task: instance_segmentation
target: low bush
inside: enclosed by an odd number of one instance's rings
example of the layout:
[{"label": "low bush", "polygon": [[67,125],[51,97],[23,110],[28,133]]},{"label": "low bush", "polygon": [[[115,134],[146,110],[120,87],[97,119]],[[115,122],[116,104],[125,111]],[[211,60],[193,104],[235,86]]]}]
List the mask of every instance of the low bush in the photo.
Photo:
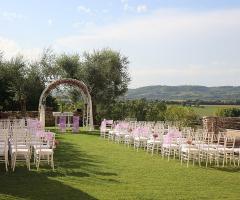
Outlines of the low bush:
[{"label": "low bush", "polygon": [[220,110],[219,108],[216,114],[217,116],[226,117],[240,117],[240,109],[238,108],[221,108]]}]

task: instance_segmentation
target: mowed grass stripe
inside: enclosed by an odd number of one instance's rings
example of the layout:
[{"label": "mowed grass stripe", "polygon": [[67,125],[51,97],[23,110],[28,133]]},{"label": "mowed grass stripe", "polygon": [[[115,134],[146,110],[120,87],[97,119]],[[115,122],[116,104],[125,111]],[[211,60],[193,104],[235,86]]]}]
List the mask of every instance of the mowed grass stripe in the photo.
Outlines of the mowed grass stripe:
[{"label": "mowed grass stripe", "polygon": [[141,150],[137,152],[130,148],[110,142],[101,138],[98,135],[83,131],[79,134],[57,134],[57,138],[60,142],[55,153],[55,157],[56,171],[52,173],[51,168],[43,165],[38,173],[32,165],[33,170],[29,173],[24,165],[18,164],[15,173],[4,173],[4,166],[1,165],[0,198],[5,199],[9,198],[40,199],[143,199],[239,199],[240,183],[240,170],[236,168],[221,168],[217,169],[194,166],[187,168],[185,164],[181,166],[180,161],[163,159],[158,155],[152,156]]}]

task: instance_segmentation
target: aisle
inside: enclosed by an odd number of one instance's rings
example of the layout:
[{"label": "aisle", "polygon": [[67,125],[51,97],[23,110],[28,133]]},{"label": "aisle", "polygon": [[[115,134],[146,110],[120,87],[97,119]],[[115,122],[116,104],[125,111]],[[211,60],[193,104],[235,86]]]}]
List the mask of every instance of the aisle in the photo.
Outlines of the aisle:
[{"label": "aisle", "polygon": [[[144,151],[137,152],[130,148],[127,148],[123,145],[115,144],[102,139],[97,135],[76,134],[78,135],[61,135],[61,148],[58,153],[58,157],[64,157],[64,153],[70,162],[64,163],[59,163],[59,168],[72,177],[67,180],[70,185],[75,184],[85,192],[99,199],[160,199],[167,196],[171,199],[178,198],[185,198],[187,197],[195,199],[203,198],[210,199],[217,199],[223,196],[235,198],[239,196],[236,191],[240,189],[240,184],[237,182],[240,177],[240,172],[233,169],[233,173],[209,168],[210,169],[201,168],[192,166],[188,168],[181,166],[179,161],[172,160],[169,162],[156,155],[152,157]],[[221,194],[216,193],[217,190],[222,190]],[[80,177],[75,176],[80,174]]]}]

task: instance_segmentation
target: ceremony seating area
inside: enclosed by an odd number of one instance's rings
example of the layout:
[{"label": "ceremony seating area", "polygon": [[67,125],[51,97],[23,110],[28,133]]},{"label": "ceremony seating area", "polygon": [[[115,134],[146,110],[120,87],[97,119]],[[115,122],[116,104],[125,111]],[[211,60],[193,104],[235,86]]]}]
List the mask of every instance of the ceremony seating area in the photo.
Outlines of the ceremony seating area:
[{"label": "ceremony seating area", "polygon": [[[144,147],[134,148],[134,144],[130,142],[129,148],[125,142],[119,142],[119,145],[108,138],[104,139],[99,137],[99,131],[88,132],[82,128],[77,134],[72,134],[68,132],[63,134],[54,127],[49,127],[46,129],[56,132],[57,143],[57,147],[54,151],[54,164],[55,170],[51,171],[51,166],[45,166],[41,158],[39,171],[34,163],[34,147],[30,148],[32,152],[31,157],[31,171],[26,166],[26,160],[20,161],[16,161],[16,167],[14,173],[10,172],[5,172],[5,162],[0,164],[0,199],[96,199],[127,199],[131,200],[136,199],[169,199],[221,199],[223,195],[229,199],[237,199],[239,196],[239,188],[240,168],[233,165],[223,165],[226,167],[219,167],[209,164],[207,168],[196,165],[189,164],[188,169],[185,164],[181,167],[177,152],[174,160],[173,153],[171,153],[169,161],[167,152],[163,160],[161,154],[156,154],[156,148],[152,156],[150,144],[147,154],[147,146],[143,152]],[[37,139],[42,133],[35,134]],[[40,141],[35,139],[35,146]],[[11,165],[11,159],[9,159],[9,170]],[[47,155],[44,160],[47,164]]]},{"label": "ceremony seating area", "polygon": [[100,136],[116,143],[123,144],[128,147],[132,147],[137,151],[142,148],[147,152],[160,154],[161,157],[170,160],[170,158],[179,159],[182,165],[185,161],[188,168],[190,161],[193,165],[196,163],[200,166],[204,165],[205,166],[214,165],[218,167],[230,166],[239,167],[240,163],[240,147],[235,144],[235,137],[227,136],[223,131],[218,134],[215,134],[202,129],[197,129],[195,130],[189,127],[178,127],[178,125],[168,122],[149,122],[141,121],[143,122],[133,121],[118,121],[114,122],[111,120],[103,120],[100,130]]},{"label": "ceremony seating area", "polygon": [[18,162],[25,162],[29,171],[31,167],[31,161],[36,165],[37,171],[41,163],[46,162],[51,165],[51,166],[54,171],[54,159],[53,159],[55,144],[55,133],[51,132],[46,132],[42,127],[40,122],[36,119],[27,119],[12,119],[14,120],[6,119],[0,119],[0,151],[1,161],[5,163],[6,172],[11,167],[14,172]]}]

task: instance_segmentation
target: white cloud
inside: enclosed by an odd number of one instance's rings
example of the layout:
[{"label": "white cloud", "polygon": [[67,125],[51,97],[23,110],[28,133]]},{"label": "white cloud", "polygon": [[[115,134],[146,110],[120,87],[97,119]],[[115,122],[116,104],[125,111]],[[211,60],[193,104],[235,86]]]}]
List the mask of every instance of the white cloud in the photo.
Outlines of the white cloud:
[{"label": "white cloud", "polygon": [[15,12],[3,11],[1,12],[0,13],[0,18],[1,18],[8,21],[12,21],[24,19],[24,16],[21,14]]},{"label": "white cloud", "polygon": [[3,51],[4,55],[4,58],[9,59],[14,56],[18,55],[19,54],[23,55],[25,58],[33,60],[39,58],[42,51],[41,49],[37,48],[22,48],[13,40],[6,38],[0,36],[0,50]]},{"label": "white cloud", "polygon": [[142,13],[147,12],[147,6],[145,5],[138,5],[137,7],[137,11],[138,13]]},{"label": "white cloud", "polygon": [[47,21],[49,26],[52,26],[53,22],[53,20],[52,19],[48,19],[48,21]]},{"label": "white cloud", "polygon": [[101,12],[105,14],[110,12],[109,11],[108,9],[107,9],[102,9]]},{"label": "white cloud", "polygon": [[127,3],[126,2],[123,6],[123,10],[126,11],[134,11],[134,7],[131,6]]},{"label": "white cloud", "polygon": [[77,7],[77,10],[80,12],[88,14],[92,14],[92,13],[91,9],[81,5]]},{"label": "white cloud", "polygon": [[87,29],[88,30],[89,30],[93,27],[95,26],[94,22],[88,21],[77,21],[79,22],[74,22],[72,25],[74,29],[81,30],[81,32],[82,32]]},{"label": "white cloud", "polygon": [[129,5],[129,4],[128,0],[121,0],[121,2],[123,6],[123,9],[125,12],[132,11],[130,12],[134,11],[134,7]]},{"label": "white cloud", "polygon": [[[102,40],[106,41],[112,42],[112,38],[120,42],[125,41],[124,43],[135,43],[141,44],[142,42],[147,43],[154,43],[158,41],[165,41],[166,44],[166,39],[171,39],[173,44],[174,40],[178,40],[179,43],[183,37],[189,40],[193,40],[199,36],[199,39],[207,37],[211,37],[214,33],[216,37],[225,34],[233,34],[236,28],[239,32],[240,26],[240,21],[236,19],[240,18],[240,10],[234,10],[195,14],[191,13],[184,13],[168,10],[170,11],[160,11],[148,16],[136,18],[134,19],[103,27],[95,27],[94,31],[84,33],[86,34],[70,36],[58,39],[57,42],[70,48],[74,48],[84,40],[84,44],[90,43]],[[229,28],[235,29],[231,32]],[[72,39],[73,43],[70,42]]]},{"label": "white cloud", "polygon": [[[103,27],[92,27],[77,35],[70,35],[56,40],[56,46],[61,49],[78,50],[80,45],[82,50],[98,49],[108,47],[118,50],[129,57],[131,63],[130,68],[132,76],[132,86],[141,85],[168,83],[169,84],[189,84],[194,83],[222,85],[227,84],[239,85],[239,79],[236,72],[237,68],[240,68],[240,58],[238,53],[240,50],[240,41],[239,37],[240,33],[240,9],[235,9],[201,12],[182,12],[172,9],[164,9],[147,15],[141,16],[121,22]],[[142,71],[145,76],[138,75]],[[193,67],[189,71],[191,65],[200,67]],[[209,74],[210,68],[214,70]],[[148,71],[152,72],[146,73]]]}]

